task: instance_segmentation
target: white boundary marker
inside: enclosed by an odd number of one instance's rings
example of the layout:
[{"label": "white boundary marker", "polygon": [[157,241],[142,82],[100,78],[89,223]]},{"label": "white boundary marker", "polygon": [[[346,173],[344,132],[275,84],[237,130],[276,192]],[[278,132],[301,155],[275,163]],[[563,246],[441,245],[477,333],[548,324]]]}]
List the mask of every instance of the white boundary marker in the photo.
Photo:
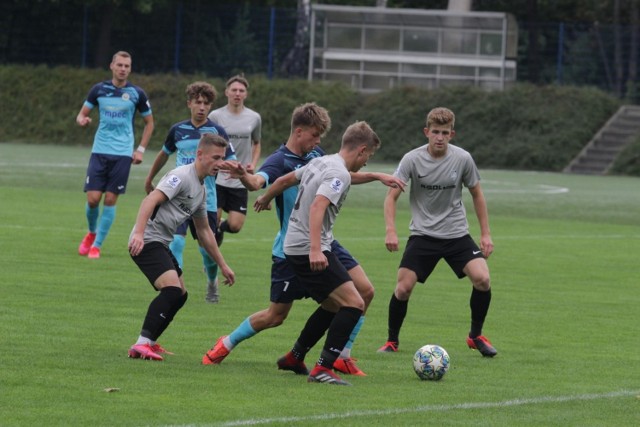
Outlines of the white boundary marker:
[{"label": "white boundary marker", "polygon": [[263,418],[239,420],[213,424],[226,427],[260,425],[268,424],[299,423],[314,421],[339,420],[364,416],[384,416],[411,413],[446,412],[444,411],[511,407],[518,406],[581,401],[599,400],[626,397],[639,394],[640,390],[622,390],[620,391],[597,394],[590,394],[562,396],[547,396],[536,398],[529,398],[515,399],[498,402],[472,402],[447,405],[430,405],[406,408],[401,408],[382,410],[358,411],[350,411],[342,413],[329,413],[317,415],[269,418]]}]

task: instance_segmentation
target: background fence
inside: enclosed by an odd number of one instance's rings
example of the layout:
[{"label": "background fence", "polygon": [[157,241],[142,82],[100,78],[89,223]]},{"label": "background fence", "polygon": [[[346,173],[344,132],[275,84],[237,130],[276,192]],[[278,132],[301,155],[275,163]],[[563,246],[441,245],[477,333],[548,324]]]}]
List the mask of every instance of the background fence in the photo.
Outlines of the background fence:
[{"label": "background fence", "polygon": [[[0,3],[0,63],[63,65],[78,67],[107,67],[112,54],[119,49],[133,53],[134,71],[148,73],[164,72],[197,73],[223,78],[240,71],[250,74],[264,74],[270,77],[306,77],[306,71],[283,70],[285,58],[294,44],[297,14],[295,9],[258,7],[225,3],[212,5],[197,1],[157,1],[149,12],[136,9],[135,2],[123,2],[118,10],[69,2],[55,2],[27,0]],[[543,84],[586,85],[597,87],[633,102],[637,101],[636,62],[639,47],[634,42],[634,28],[629,26],[598,25],[594,23],[541,23],[519,22],[517,80]],[[531,43],[532,34],[537,43]]]}]

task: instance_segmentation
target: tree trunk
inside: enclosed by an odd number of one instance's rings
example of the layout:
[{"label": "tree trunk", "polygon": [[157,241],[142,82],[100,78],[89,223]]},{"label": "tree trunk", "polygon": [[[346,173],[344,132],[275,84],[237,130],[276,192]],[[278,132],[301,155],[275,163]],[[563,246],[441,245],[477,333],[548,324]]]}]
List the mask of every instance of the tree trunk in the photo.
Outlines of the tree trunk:
[{"label": "tree trunk", "polygon": [[94,58],[94,66],[97,68],[103,68],[111,62],[110,57],[114,52],[111,52],[111,37],[112,23],[115,7],[112,2],[105,2],[101,10],[101,16],[99,36]]},{"label": "tree trunk", "polygon": [[307,45],[309,36],[310,12],[310,0],[298,0],[297,11],[297,19],[296,32],[294,38],[294,44],[282,63],[281,70],[285,76],[300,77],[306,75],[307,69],[307,60],[308,56]]},{"label": "tree trunk", "polygon": [[[538,35],[538,9],[537,0],[527,0],[527,19],[529,22],[528,41],[527,64],[529,79],[532,83],[537,83],[539,80],[540,66]],[[563,49],[562,45],[559,49]]]}]

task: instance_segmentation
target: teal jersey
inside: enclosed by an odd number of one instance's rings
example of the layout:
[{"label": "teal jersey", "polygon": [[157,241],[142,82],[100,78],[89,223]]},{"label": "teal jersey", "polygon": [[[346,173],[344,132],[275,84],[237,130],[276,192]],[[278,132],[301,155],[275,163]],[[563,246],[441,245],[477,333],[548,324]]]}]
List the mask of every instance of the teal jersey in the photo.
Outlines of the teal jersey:
[{"label": "teal jersey", "polygon": [[98,129],[95,135],[92,149],[93,153],[132,157],[134,145],[134,117],[137,110],[143,118],[153,113],[145,91],[140,88],[127,82],[126,87],[120,88],[113,85],[111,79],[97,84],[91,89],[84,104],[87,108],[92,109],[98,107],[100,116]]}]

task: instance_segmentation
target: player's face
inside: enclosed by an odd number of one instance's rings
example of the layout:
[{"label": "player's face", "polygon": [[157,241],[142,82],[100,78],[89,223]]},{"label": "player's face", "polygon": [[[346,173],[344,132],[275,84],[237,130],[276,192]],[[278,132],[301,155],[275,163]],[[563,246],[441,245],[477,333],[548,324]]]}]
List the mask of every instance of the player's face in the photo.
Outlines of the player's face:
[{"label": "player's face", "polygon": [[320,145],[321,141],[321,132],[315,127],[304,127],[296,129],[296,133],[299,145],[301,149],[304,153],[308,153],[312,151],[316,146]]},{"label": "player's face", "polygon": [[226,148],[217,146],[207,146],[204,148],[197,150],[197,157],[201,166],[201,169],[206,176],[212,176],[217,174],[224,160],[226,152]]},{"label": "player's face", "polygon": [[191,119],[194,124],[197,125],[203,124],[207,119],[207,117],[212,107],[212,105],[206,98],[199,95],[197,99],[192,99],[188,100],[187,105],[190,110],[191,114]]},{"label": "player's face", "polygon": [[237,107],[243,105],[244,101],[248,95],[246,87],[242,83],[238,82],[233,82],[225,91],[229,104]]},{"label": "player's face", "polygon": [[439,157],[446,154],[449,142],[454,136],[455,132],[450,125],[433,125],[429,128],[424,128],[424,133],[429,141],[428,148],[430,154],[434,157]]},{"label": "player's face", "polygon": [[131,57],[116,56],[110,65],[111,70],[113,75],[113,79],[120,85],[127,81],[129,75],[131,71]]},{"label": "player's face", "polygon": [[377,149],[372,147],[368,147],[366,145],[359,147],[359,153],[357,157],[354,165],[351,171],[356,172],[360,170],[361,168],[365,167],[367,163],[375,153]]}]

